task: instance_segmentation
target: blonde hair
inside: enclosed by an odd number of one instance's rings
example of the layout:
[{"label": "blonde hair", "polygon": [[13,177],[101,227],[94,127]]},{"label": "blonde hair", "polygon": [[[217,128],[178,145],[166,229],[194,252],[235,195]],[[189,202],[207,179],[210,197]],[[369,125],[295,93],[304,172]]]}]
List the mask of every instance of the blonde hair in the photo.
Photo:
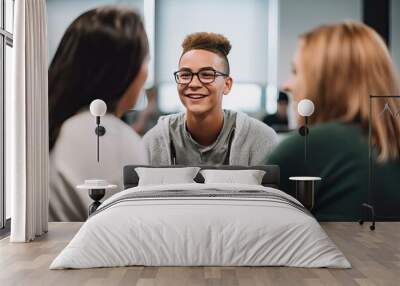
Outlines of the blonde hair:
[{"label": "blonde hair", "polygon": [[[299,98],[307,98],[313,101],[315,105],[315,113],[310,119],[311,124],[326,122],[336,120],[343,122],[360,124],[364,130],[368,130],[369,118],[369,95],[380,96],[399,95],[400,89],[397,74],[385,43],[375,31],[364,24],[350,21],[346,21],[338,24],[321,26],[300,36],[299,64],[303,70],[299,75],[303,87],[300,91]],[[383,161],[390,159],[398,159],[400,155],[400,113],[393,115],[399,115],[395,118],[388,112],[381,114],[387,102],[391,108],[396,107],[396,98],[387,98],[373,101],[371,115],[373,143],[378,147],[379,153],[378,160]]]}]

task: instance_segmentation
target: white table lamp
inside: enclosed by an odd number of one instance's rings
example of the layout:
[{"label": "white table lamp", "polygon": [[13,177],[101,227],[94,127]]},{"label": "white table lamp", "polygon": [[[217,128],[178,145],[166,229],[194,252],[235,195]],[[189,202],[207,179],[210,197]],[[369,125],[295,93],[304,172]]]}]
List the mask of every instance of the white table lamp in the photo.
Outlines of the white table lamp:
[{"label": "white table lamp", "polygon": [[304,99],[300,101],[298,105],[298,112],[301,116],[305,117],[309,117],[310,116],[314,113],[314,109],[315,109],[314,105],[312,101],[308,99]]}]

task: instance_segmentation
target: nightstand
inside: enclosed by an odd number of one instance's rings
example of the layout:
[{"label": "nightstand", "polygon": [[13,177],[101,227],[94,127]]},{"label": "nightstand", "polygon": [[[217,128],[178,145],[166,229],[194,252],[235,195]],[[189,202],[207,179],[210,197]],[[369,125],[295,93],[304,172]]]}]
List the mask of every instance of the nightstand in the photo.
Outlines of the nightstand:
[{"label": "nightstand", "polygon": [[295,195],[296,199],[302,203],[308,210],[310,210],[314,207],[315,195],[315,186],[316,182],[321,180],[321,178],[319,177],[312,177],[304,176],[300,177],[290,177],[289,180],[294,181],[295,181],[296,185],[296,190]]},{"label": "nightstand", "polygon": [[93,203],[89,206],[88,213],[89,216],[97,210],[97,209],[101,204],[100,200],[103,198],[107,189],[114,189],[118,186],[110,184],[105,180],[95,179],[91,179],[89,180],[85,180],[84,184],[80,185],[77,186],[77,189],[87,189],[88,191],[89,196],[93,201]]}]

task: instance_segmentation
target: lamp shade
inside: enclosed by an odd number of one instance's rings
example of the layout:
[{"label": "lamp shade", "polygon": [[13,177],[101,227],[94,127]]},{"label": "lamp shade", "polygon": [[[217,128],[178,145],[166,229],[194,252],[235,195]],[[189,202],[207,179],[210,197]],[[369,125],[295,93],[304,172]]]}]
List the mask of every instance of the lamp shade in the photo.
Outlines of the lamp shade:
[{"label": "lamp shade", "polygon": [[107,106],[105,102],[103,100],[97,99],[95,100],[93,100],[90,105],[90,111],[93,116],[104,116],[107,110]]},{"label": "lamp shade", "polygon": [[298,112],[301,116],[306,117],[311,116],[314,112],[314,105],[312,101],[308,99],[302,99],[298,104]]}]

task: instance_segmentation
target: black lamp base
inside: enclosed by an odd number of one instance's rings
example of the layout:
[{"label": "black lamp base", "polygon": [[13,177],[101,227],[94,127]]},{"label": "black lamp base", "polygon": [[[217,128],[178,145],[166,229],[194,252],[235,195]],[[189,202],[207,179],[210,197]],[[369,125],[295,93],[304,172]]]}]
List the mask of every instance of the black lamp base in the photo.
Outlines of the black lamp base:
[{"label": "black lamp base", "polygon": [[97,210],[97,209],[101,204],[100,200],[104,197],[105,193],[105,189],[89,189],[89,197],[95,201],[89,206],[89,208],[88,212],[89,216]]},{"label": "black lamp base", "polygon": [[296,195],[295,193],[296,199],[298,199],[308,210],[312,210],[314,206],[315,188],[315,181],[296,181]]}]

